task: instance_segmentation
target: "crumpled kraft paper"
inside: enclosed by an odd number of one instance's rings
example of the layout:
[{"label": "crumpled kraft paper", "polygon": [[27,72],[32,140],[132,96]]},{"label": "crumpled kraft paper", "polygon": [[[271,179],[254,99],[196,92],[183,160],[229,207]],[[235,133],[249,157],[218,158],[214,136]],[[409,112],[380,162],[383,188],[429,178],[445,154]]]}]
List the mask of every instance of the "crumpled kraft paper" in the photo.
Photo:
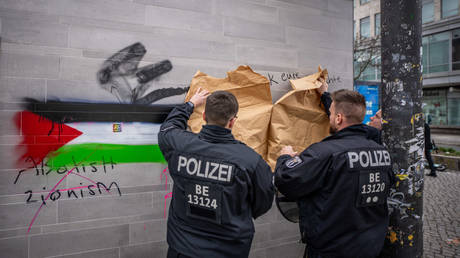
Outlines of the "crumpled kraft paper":
[{"label": "crumpled kraft paper", "polygon": [[274,104],[272,112],[268,142],[268,154],[266,159],[270,166],[274,169],[281,150],[283,146],[291,145],[295,151],[299,153],[312,144],[320,141],[329,135],[329,119],[320,100],[319,94],[315,89],[321,86],[320,78],[327,80],[328,75],[327,70],[323,70],[319,67],[317,73],[295,80],[290,80],[293,90],[287,93]]},{"label": "crumpled kraft paper", "polygon": [[[255,72],[248,66],[240,66],[236,70],[228,72],[226,78],[216,78],[198,71],[193,78],[188,92],[185,101],[189,101],[192,96],[200,87],[211,92],[218,90],[225,90],[234,94],[239,102],[238,118],[232,130],[234,137],[252,148],[268,162],[272,169],[275,169],[276,160],[279,156],[281,148],[287,145],[292,145],[295,151],[300,152],[313,143],[318,142],[329,135],[329,120],[320,101],[320,97],[315,89],[320,87],[319,77],[327,80],[327,71],[320,68],[318,72],[300,79],[290,81],[293,90],[287,93],[273,105],[270,91],[269,80],[265,77]],[[189,120],[188,124],[193,132],[198,133],[205,123],[202,117],[204,105],[195,108]]]},{"label": "crumpled kraft paper", "polygon": [[[211,92],[218,90],[225,90],[234,94],[238,101],[239,105],[238,117],[232,131],[233,134],[237,140],[241,141],[252,148],[264,158],[267,156],[267,141],[272,105],[272,99],[270,89],[269,80],[265,77],[255,72],[248,66],[239,66],[236,70],[228,72],[226,78],[215,78],[199,71],[194,76],[191,82],[190,88],[184,101],[189,100],[197,90],[200,87]],[[204,105],[195,108],[189,120],[188,125],[194,133],[198,133],[201,129],[205,122],[202,117],[204,109]]]}]

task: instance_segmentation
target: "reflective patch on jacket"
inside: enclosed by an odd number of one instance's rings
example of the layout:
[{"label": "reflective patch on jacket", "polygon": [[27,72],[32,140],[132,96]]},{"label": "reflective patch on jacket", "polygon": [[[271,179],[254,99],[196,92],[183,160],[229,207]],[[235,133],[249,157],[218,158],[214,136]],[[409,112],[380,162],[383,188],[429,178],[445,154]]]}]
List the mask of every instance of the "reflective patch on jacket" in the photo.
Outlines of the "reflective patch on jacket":
[{"label": "reflective patch on jacket", "polygon": [[302,163],[303,162],[301,158],[298,156],[296,156],[292,158],[286,162],[286,166],[289,168],[293,168]]}]

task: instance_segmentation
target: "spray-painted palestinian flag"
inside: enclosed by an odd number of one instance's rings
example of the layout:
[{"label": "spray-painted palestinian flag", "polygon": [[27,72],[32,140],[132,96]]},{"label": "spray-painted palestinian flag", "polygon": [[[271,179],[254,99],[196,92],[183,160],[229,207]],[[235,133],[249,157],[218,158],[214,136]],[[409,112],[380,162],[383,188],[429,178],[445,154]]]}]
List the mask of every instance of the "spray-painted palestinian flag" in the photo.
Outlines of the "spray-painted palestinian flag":
[{"label": "spray-painted palestinian flag", "polygon": [[28,98],[28,104],[25,111],[18,113],[15,120],[23,138],[21,145],[23,154],[18,162],[19,167],[31,167],[46,162],[46,166],[56,169],[66,166],[70,167],[80,164],[93,165],[111,162],[118,163],[136,163],[153,162],[166,163],[158,146],[157,134],[161,124],[174,106],[170,105],[105,104],[73,102],[61,102],[57,101],[39,102]]}]

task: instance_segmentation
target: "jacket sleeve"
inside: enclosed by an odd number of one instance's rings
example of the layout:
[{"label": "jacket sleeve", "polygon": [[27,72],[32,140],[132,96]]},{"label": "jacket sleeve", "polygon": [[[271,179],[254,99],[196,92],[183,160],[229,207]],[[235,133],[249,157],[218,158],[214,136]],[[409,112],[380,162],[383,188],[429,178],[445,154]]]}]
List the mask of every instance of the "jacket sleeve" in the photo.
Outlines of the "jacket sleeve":
[{"label": "jacket sleeve", "polygon": [[321,95],[320,99],[324,106],[325,110],[325,111],[328,117],[330,116],[330,107],[332,103],[332,99],[329,92],[325,92]]},{"label": "jacket sleeve", "polygon": [[256,167],[256,171],[252,174],[251,179],[253,187],[252,192],[252,196],[253,196],[251,205],[252,207],[252,215],[254,219],[262,215],[268,211],[271,207],[273,202],[275,190],[273,183],[273,174],[270,168],[266,162],[260,157]]},{"label": "jacket sleeve", "polygon": [[330,157],[322,157],[310,147],[305,150],[297,157],[292,158],[288,155],[283,155],[278,158],[275,170],[275,184],[279,191],[288,198],[292,200],[296,200],[305,196],[319,189],[324,185],[328,170],[330,166]]},{"label": "jacket sleeve", "polygon": [[161,126],[158,135],[158,143],[161,150],[166,160],[168,161],[171,155],[171,151],[177,148],[177,145],[183,142],[183,137],[180,136],[187,134],[186,133],[188,119],[193,112],[193,108],[189,103],[184,103],[174,108],[167,117]]},{"label": "jacket sleeve", "polygon": [[365,127],[367,131],[367,139],[373,140],[375,142],[381,145],[383,145],[381,137],[381,130],[380,130],[376,128],[371,126],[365,125]]},{"label": "jacket sleeve", "polygon": [[424,125],[424,135],[425,147],[427,150],[431,150],[433,149],[433,145],[432,145],[430,128],[428,124],[426,122]]}]

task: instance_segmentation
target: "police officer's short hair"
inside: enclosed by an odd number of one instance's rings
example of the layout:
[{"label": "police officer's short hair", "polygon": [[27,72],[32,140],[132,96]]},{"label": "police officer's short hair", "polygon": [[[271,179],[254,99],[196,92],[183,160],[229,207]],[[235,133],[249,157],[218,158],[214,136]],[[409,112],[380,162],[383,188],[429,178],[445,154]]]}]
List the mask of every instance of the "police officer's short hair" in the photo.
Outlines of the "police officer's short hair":
[{"label": "police officer's short hair", "polygon": [[236,98],[232,93],[225,91],[215,91],[207,97],[206,101],[205,110],[205,114],[206,122],[212,124],[218,125],[224,127],[226,126],[229,120],[235,117],[238,112],[239,107],[238,102]]},{"label": "police officer's short hair", "polygon": [[337,113],[341,113],[351,122],[358,123],[362,123],[364,119],[366,111],[366,105],[364,96],[359,93],[359,92],[342,89],[332,93],[332,99],[334,103],[335,111]]}]

